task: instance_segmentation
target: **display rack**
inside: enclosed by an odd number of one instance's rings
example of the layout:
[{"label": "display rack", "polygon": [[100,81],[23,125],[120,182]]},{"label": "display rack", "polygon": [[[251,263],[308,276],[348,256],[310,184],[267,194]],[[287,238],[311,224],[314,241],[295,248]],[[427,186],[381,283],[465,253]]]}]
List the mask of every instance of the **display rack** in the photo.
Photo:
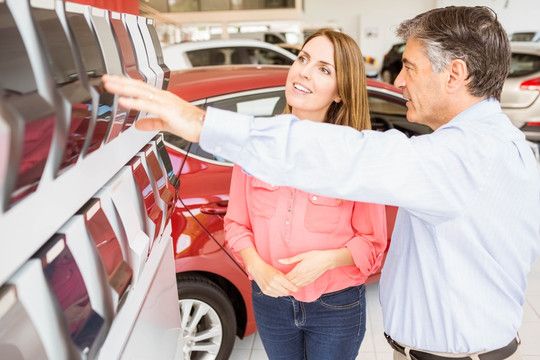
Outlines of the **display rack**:
[{"label": "display rack", "polygon": [[131,128],[120,136],[91,154],[52,182],[46,183],[35,192],[22,200],[6,212],[0,215],[0,248],[6,251],[0,251],[0,280],[2,284],[28,259],[102,187],[136,154],[155,136],[155,132],[144,132]]},{"label": "display rack", "polygon": [[[3,45],[3,51],[13,44],[28,53],[24,59],[36,78],[36,86],[29,95],[12,91],[25,76],[15,73],[6,75],[1,84],[0,131],[3,153],[0,162],[0,284],[0,351],[24,350],[25,358],[84,359],[182,359],[180,321],[169,215],[174,202],[176,183],[162,180],[176,179],[170,174],[168,154],[160,150],[161,142],[157,133],[140,131],[126,121],[117,126],[119,118],[96,118],[97,107],[103,104],[97,99],[101,78],[87,79],[81,58],[74,57],[76,65],[60,63],[85,79],[67,85],[58,82],[59,67],[49,66],[55,60],[50,56],[43,33],[53,34],[53,44],[60,46],[58,51],[77,44],[71,39],[60,44],[57,37],[68,21],[61,24],[51,11],[63,11],[64,2],[56,0],[0,0],[0,10],[5,27],[18,37]],[[31,191],[27,191],[12,179],[22,174],[21,165],[32,166],[27,154],[16,142],[27,141],[24,124],[33,122],[31,99],[37,99],[54,111],[50,122],[54,128],[50,149],[40,154],[47,162],[41,169],[43,175],[31,184]],[[161,207],[163,218],[158,232],[146,222],[144,191],[138,188],[132,170],[133,160],[140,157],[144,175],[148,177],[149,191],[155,194],[155,205]],[[71,11],[81,11],[71,18],[84,26],[83,15],[99,14],[101,31],[107,30],[114,35],[114,28],[109,26],[109,11],[65,2]],[[92,233],[88,215],[99,202],[110,237],[97,241],[97,235]],[[99,120],[105,125],[109,120],[108,135],[115,126],[114,136],[103,137],[91,148],[92,131],[97,132]],[[77,133],[77,105],[93,116],[82,134]],[[111,264],[122,271],[123,283],[115,288],[112,273],[107,269]],[[148,33],[147,18],[130,15],[131,23],[144,25],[139,31]],[[117,32],[123,31],[124,50],[129,43],[127,30],[121,22],[116,22]],[[64,161],[63,149],[79,151],[71,162]],[[65,90],[76,88],[87,90],[77,100]],[[9,50],[0,59],[0,65],[13,64],[18,58],[9,58]],[[137,56],[142,57],[142,49],[154,49],[154,45],[137,43]],[[71,138],[81,135],[80,147],[69,147]],[[109,35],[107,49],[116,49],[115,39]],[[88,313],[84,326],[71,321],[80,315],[81,320]],[[160,73],[155,75],[163,82],[170,77],[159,68]],[[113,105],[111,114],[116,114],[117,98],[106,106]],[[21,99],[25,100],[26,108],[13,105]],[[115,252],[115,263],[103,254]],[[17,319],[26,330],[16,332]],[[146,55],[156,63],[155,50]],[[115,13],[115,20],[126,18],[125,14]],[[83,333],[76,333],[72,328],[80,325]],[[146,158],[151,158],[153,167],[146,164]],[[109,203],[99,196],[109,196]],[[39,140],[39,133],[34,131],[33,136]],[[143,41],[144,36],[137,36],[138,42]],[[76,291],[78,299],[72,300]]]}]

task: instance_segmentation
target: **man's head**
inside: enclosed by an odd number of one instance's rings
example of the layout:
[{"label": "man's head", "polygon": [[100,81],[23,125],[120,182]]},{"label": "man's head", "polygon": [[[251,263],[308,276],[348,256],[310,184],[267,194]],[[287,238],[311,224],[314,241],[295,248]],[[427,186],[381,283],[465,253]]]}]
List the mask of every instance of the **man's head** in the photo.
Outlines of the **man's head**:
[{"label": "man's head", "polygon": [[507,36],[493,11],[486,7],[447,7],[432,10],[405,21],[398,28],[396,33],[407,42],[402,58],[403,68],[395,81],[395,85],[403,89],[404,96],[409,99],[407,117],[409,121],[425,124],[435,129],[445,124],[462,111],[483,99],[492,98],[499,99],[504,82],[508,72],[510,57],[510,48]]},{"label": "man's head", "polygon": [[495,98],[499,100],[502,88],[508,73],[511,52],[509,42],[505,31],[499,22],[494,11],[487,7],[452,7],[433,9],[403,22],[396,31],[397,35],[405,40],[416,39],[423,42],[426,53],[432,64],[433,72],[439,72],[448,67],[452,59],[462,59],[467,66],[469,82],[467,86],[471,95],[480,98]]}]

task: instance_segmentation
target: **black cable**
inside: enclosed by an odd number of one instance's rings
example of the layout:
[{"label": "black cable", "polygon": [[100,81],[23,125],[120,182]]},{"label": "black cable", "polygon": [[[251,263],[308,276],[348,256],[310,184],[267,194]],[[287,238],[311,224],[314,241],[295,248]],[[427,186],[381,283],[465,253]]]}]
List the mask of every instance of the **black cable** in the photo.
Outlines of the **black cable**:
[{"label": "black cable", "polygon": [[[245,275],[249,277],[247,273],[244,269],[238,262],[217,240],[199,220],[194,215],[191,211],[185,204],[179,194],[179,190],[181,183],[181,179],[180,175],[185,164],[192,144],[190,141],[186,151],[186,154],[180,167],[177,176],[180,180],[180,184],[176,190],[176,197],[181,203],[183,207],[190,215],[200,226],[206,233],[225,253],[233,262]],[[176,202],[175,205],[176,208]],[[216,215],[211,215],[214,216]]]}]

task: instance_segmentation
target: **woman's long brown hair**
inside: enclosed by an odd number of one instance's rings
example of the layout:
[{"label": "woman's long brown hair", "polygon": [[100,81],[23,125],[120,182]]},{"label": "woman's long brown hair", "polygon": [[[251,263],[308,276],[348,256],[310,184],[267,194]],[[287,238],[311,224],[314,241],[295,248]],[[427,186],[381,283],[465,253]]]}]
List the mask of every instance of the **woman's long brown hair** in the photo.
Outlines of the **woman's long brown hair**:
[{"label": "woman's long brown hair", "polygon": [[[319,36],[325,36],[331,41],[334,47],[334,60],[335,64],[338,93],[341,98],[341,102],[337,103],[333,102],[328,109],[325,122],[353,127],[358,130],[371,129],[365,70],[363,56],[356,42],[349,36],[343,33],[330,29],[322,28],[309,36],[305,41],[303,46],[312,39]],[[285,112],[291,114],[291,107],[287,105]]]}]

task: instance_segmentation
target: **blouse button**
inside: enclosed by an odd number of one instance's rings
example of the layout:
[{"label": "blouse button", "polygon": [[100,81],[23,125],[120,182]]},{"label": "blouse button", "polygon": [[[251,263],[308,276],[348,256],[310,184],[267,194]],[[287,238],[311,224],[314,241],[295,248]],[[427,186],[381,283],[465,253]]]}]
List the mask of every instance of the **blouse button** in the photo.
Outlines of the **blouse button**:
[{"label": "blouse button", "polygon": [[317,196],[313,196],[312,199],[314,201],[318,200],[317,199]]}]

